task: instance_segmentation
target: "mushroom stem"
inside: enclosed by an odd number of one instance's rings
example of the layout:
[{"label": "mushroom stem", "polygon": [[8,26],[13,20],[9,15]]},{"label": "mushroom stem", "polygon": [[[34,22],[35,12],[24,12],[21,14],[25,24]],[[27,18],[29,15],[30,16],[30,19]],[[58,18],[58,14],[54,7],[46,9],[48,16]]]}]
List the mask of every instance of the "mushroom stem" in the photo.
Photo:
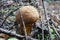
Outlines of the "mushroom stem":
[{"label": "mushroom stem", "polygon": [[[30,34],[32,30],[32,26],[34,25],[31,24],[26,24],[25,26],[27,34],[28,36]],[[20,28],[20,32],[22,35],[26,35],[24,33],[24,29],[22,25]]]},{"label": "mushroom stem", "polygon": [[28,36],[31,32],[32,30],[32,24],[28,24],[27,26],[26,24],[26,30]]}]

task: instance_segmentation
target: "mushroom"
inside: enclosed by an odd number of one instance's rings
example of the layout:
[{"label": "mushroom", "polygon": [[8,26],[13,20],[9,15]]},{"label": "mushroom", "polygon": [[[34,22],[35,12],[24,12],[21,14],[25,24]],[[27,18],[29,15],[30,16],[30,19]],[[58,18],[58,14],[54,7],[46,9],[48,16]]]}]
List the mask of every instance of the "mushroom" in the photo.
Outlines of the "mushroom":
[{"label": "mushroom", "polygon": [[23,20],[25,24],[27,35],[29,35],[30,34],[32,30],[33,24],[34,23],[38,20],[39,20],[39,16],[38,11],[35,7],[28,5],[30,6],[22,6],[18,11],[17,9],[16,16],[16,21],[19,25],[20,23],[20,33],[23,34],[24,34],[24,29],[22,25],[21,15],[20,17],[21,14],[23,18]]}]

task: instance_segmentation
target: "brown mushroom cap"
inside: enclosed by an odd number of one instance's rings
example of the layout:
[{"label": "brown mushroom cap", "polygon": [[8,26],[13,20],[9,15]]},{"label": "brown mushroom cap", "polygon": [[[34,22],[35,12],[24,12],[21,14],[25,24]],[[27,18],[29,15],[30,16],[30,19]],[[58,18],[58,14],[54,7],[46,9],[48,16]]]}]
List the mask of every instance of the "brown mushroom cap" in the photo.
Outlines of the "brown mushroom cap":
[{"label": "brown mushroom cap", "polygon": [[[22,7],[18,10],[17,11],[16,19],[17,23],[22,23],[21,19],[20,14],[21,13],[24,20],[25,24],[31,24],[35,22],[39,19],[39,15],[37,9],[35,7],[31,6],[24,6]],[[20,11],[20,12],[19,13],[19,11]]]},{"label": "brown mushroom cap", "polygon": [[[28,36],[30,34],[33,26],[31,25],[39,19],[39,15],[37,9],[35,7],[31,6],[24,6],[22,7],[18,10],[17,9],[16,15],[17,13],[16,18],[16,20],[18,24],[23,24],[22,23],[21,18],[21,14],[25,23],[26,31]],[[21,25],[20,30],[20,34],[23,34],[24,36],[24,29],[22,25]]]}]

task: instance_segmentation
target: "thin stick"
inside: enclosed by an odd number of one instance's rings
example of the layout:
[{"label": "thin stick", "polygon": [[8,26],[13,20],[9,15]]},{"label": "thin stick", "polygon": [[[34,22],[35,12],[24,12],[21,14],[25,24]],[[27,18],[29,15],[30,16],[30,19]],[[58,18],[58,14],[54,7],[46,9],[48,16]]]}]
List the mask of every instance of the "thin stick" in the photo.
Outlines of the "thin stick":
[{"label": "thin stick", "polygon": [[[41,21],[42,33],[42,40],[44,40],[44,28],[42,22],[43,24],[42,19],[43,17],[41,15]],[[40,12],[40,6],[39,8],[40,4],[38,4],[39,12]],[[41,14],[41,13],[39,13],[39,17]],[[39,1],[39,3],[40,3],[40,2]]]},{"label": "thin stick", "polygon": [[26,39],[27,40],[27,34],[25,24],[23,18],[23,17],[20,11],[19,11],[22,22],[24,29],[24,31]]},{"label": "thin stick", "polygon": [[42,0],[43,7],[44,11],[45,21],[46,19],[47,26],[49,30],[50,38],[50,40],[54,40],[52,38],[52,33],[50,32],[50,28],[49,23],[47,19],[47,16],[44,4],[44,0]]}]

